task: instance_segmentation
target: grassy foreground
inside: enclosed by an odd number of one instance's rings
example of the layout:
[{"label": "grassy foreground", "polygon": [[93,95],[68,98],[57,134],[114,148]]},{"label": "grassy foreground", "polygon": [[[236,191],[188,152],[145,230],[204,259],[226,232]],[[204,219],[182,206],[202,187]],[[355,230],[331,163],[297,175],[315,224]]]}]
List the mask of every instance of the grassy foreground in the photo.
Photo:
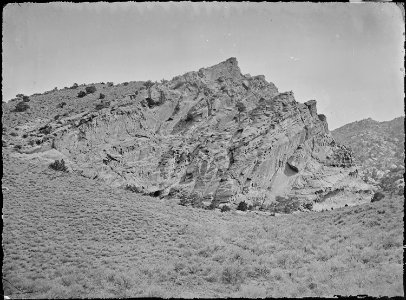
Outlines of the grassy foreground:
[{"label": "grassy foreground", "polygon": [[53,171],[45,166],[3,156],[3,187],[8,187],[3,192],[3,279],[4,293],[16,299],[25,298],[146,297],[289,297],[351,295],[365,294],[373,296],[403,296],[403,197],[387,197],[379,202],[318,213],[306,213],[273,217],[246,213],[210,211],[186,207],[154,198],[142,197],[127,191],[112,189],[100,183],[70,174]]}]

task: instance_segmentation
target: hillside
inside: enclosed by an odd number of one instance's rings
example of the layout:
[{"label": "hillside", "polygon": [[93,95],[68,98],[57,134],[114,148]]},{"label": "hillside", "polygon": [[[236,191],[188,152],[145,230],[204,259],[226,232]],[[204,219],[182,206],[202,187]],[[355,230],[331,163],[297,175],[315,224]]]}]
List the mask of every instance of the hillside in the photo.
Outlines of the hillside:
[{"label": "hillside", "polygon": [[4,293],[14,299],[41,298],[70,298],[181,297],[191,298],[196,297],[288,297],[349,295],[392,296],[404,296],[403,283],[403,197],[387,197],[378,202],[315,213],[303,213],[271,217],[251,212],[222,212],[179,206],[175,201],[165,201],[109,187],[100,182],[69,173],[59,172],[49,169],[47,164],[37,160],[20,160],[3,152],[3,247],[4,255],[2,268]]},{"label": "hillside", "polygon": [[363,173],[363,179],[371,183],[379,185],[383,190],[403,194],[404,182],[403,176],[404,172],[404,167],[405,151],[404,146],[405,140],[404,121],[404,117],[399,117],[390,121],[378,122],[370,118],[345,125],[332,131],[332,134],[336,140],[350,147],[353,150],[355,162],[360,165],[360,169]]},{"label": "hillside", "polygon": [[[310,210],[313,204],[327,201],[331,208],[368,202],[373,194],[371,187],[356,174],[351,151],[347,147],[337,143],[329,132],[326,117],[318,113],[316,100],[298,103],[291,92],[279,92],[273,83],[266,81],[264,76],[243,75],[235,58],[231,58],[221,63],[176,77],[169,81],[155,82],[134,82],[116,86],[109,84],[82,85],[28,97],[4,105],[5,109],[3,121],[7,128],[3,135],[3,146],[13,151],[14,157],[42,160],[49,163],[56,159],[63,159],[71,171],[86,177],[101,181],[111,186],[130,190],[139,194],[169,199],[180,199],[182,204],[198,207],[214,208],[226,205],[236,206],[243,201],[252,207],[276,211]],[[104,99],[99,99],[102,92]]]}]

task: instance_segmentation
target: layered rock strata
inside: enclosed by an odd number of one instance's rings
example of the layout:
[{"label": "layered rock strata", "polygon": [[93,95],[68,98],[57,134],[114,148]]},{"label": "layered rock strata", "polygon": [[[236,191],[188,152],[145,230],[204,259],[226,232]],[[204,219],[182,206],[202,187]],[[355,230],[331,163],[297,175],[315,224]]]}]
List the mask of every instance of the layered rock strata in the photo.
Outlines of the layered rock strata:
[{"label": "layered rock strata", "polygon": [[128,187],[137,192],[154,196],[184,198],[192,198],[205,203],[219,204],[244,200],[250,202],[260,199],[264,202],[272,202],[277,196],[298,198],[304,201],[316,201],[338,188],[350,193],[369,188],[360,179],[349,174],[355,170],[351,151],[344,146],[337,144],[329,132],[326,117],[317,113],[316,100],[310,100],[303,104],[296,101],[292,92],[280,93],[273,83],[267,82],[263,76],[242,75],[235,58],[231,58],[219,64],[177,77],[167,82],[147,85],[97,111],[90,111],[42,124],[40,128],[26,128],[27,133],[41,140],[40,146],[22,148],[21,152],[57,150],[66,158],[70,167],[84,176],[101,180],[115,187]]}]

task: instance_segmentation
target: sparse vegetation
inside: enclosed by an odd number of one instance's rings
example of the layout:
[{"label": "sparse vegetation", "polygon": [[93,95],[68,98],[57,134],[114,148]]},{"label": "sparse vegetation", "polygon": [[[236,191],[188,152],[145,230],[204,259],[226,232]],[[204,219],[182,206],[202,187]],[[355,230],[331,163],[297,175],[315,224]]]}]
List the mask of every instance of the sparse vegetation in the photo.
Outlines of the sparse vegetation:
[{"label": "sparse vegetation", "polygon": [[86,92],[82,91],[80,91],[77,95],[78,98],[82,98],[87,95]]},{"label": "sparse vegetation", "polygon": [[376,202],[381,200],[386,196],[383,193],[378,191],[379,192],[376,192],[371,200],[371,202]]},{"label": "sparse vegetation", "polygon": [[60,103],[56,106],[59,108],[64,108],[62,107],[66,106],[67,103],[63,101],[63,102]]},{"label": "sparse vegetation", "polygon": [[48,166],[52,169],[56,171],[67,172],[68,170],[63,159],[59,160],[56,160]]},{"label": "sparse vegetation", "polygon": [[95,92],[96,92],[97,89],[96,88],[93,84],[92,86],[89,86],[85,88],[86,94],[91,94]]},{"label": "sparse vegetation", "polygon": [[125,188],[125,190],[136,193],[142,193],[142,190],[136,186],[135,185],[131,185],[127,184]]},{"label": "sparse vegetation", "polygon": [[101,93],[100,92],[99,99],[104,99],[105,97],[105,95]]},{"label": "sparse vegetation", "polygon": [[[3,185],[11,188],[9,192],[4,192],[3,223],[3,278],[34,298],[111,298],[115,297],[128,298],[152,296],[171,297],[326,297],[365,294],[372,296],[403,296],[403,198],[386,198],[378,202],[320,213],[284,215],[272,218],[252,214],[242,215],[181,207],[173,203],[110,188],[96,181],[66,173],[63,177],[55,177],[54,172],[19,160],[7,160],[4,164]],[[4,281],[4,294],[19,298],[18,291]]]},{"label": "sparse vegetation", "polygon": [[223,205],[220,210],[222,212],[226,212],[231,210],[231,208],[227,205]]},{"label": "sparse vegetation", "polygon": [[79,84],[75,83],[69,88],[71,89],[75,89],[79,86],[77,85]]},{"label": "sparse vegetation", "polygon": [[23,112],[29,109],[31,107],[25,102],[24,101],[17,103],[17,105],[15,107],[14,112]]},{"label": "sparse vegetation", "polygon": [[244,211],[248,210],[248,206],[246,202],[244,201],[242,201],[238,204],[237,209],[237,210]]},{"label": "sparse vegetation", "polygon": [[106,108],[110,106],[110,102],[108,101],[102,101],[102,102],[96,105],[95,108],[96,110],[100,110],[104,108]]},{"label": "sparse vegetation", "polygon": [[193,122],[194,121],[194,117],[192,113],[189,113],[186,115],[185,122]]},{"label": "sparse vegetation", "polygon": [[149,89],[155,84],[150,80],[149,80],[145,82],[144,83],[145,88]]}]

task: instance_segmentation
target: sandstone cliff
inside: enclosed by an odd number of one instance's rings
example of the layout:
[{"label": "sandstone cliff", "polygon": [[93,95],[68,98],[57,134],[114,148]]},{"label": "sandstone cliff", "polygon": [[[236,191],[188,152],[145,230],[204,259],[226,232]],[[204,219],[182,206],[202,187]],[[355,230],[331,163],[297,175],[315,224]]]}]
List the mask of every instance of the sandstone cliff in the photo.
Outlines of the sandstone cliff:
[{"label": "sandstone cliff", "polygon": [[[368,201],[371,196],[370,187],[358,178],[351,151],[346,147],[336,143],[329,131],[325,116],[317,112],[315,99],[302,104],[296,101],[292,92],[280,93],[273,83],[267,82],[263,76],[242,75],[235,58],[231,58],[214,66],[178,76],[167,82],[139,85],[123,98],[119,97],[99,110],[87,110],[78,114],[69,114],[56,120],[38,119],[20,126],[29,138],[23,143],[20,156],[51,157],[49,153],[58,153],[67,161],[70,168],[86,177],[102,180],[115,187],[126,187],[137,192],[154,196],[187,199],[196,204],[215,205],[245,200],[251,203],[255,201],[272,202],[277,196],[297,199],[302,202],[327,200],[337,195],[360,197],[359,201]],[[31,140],[36,139],[36,146]]]}]

